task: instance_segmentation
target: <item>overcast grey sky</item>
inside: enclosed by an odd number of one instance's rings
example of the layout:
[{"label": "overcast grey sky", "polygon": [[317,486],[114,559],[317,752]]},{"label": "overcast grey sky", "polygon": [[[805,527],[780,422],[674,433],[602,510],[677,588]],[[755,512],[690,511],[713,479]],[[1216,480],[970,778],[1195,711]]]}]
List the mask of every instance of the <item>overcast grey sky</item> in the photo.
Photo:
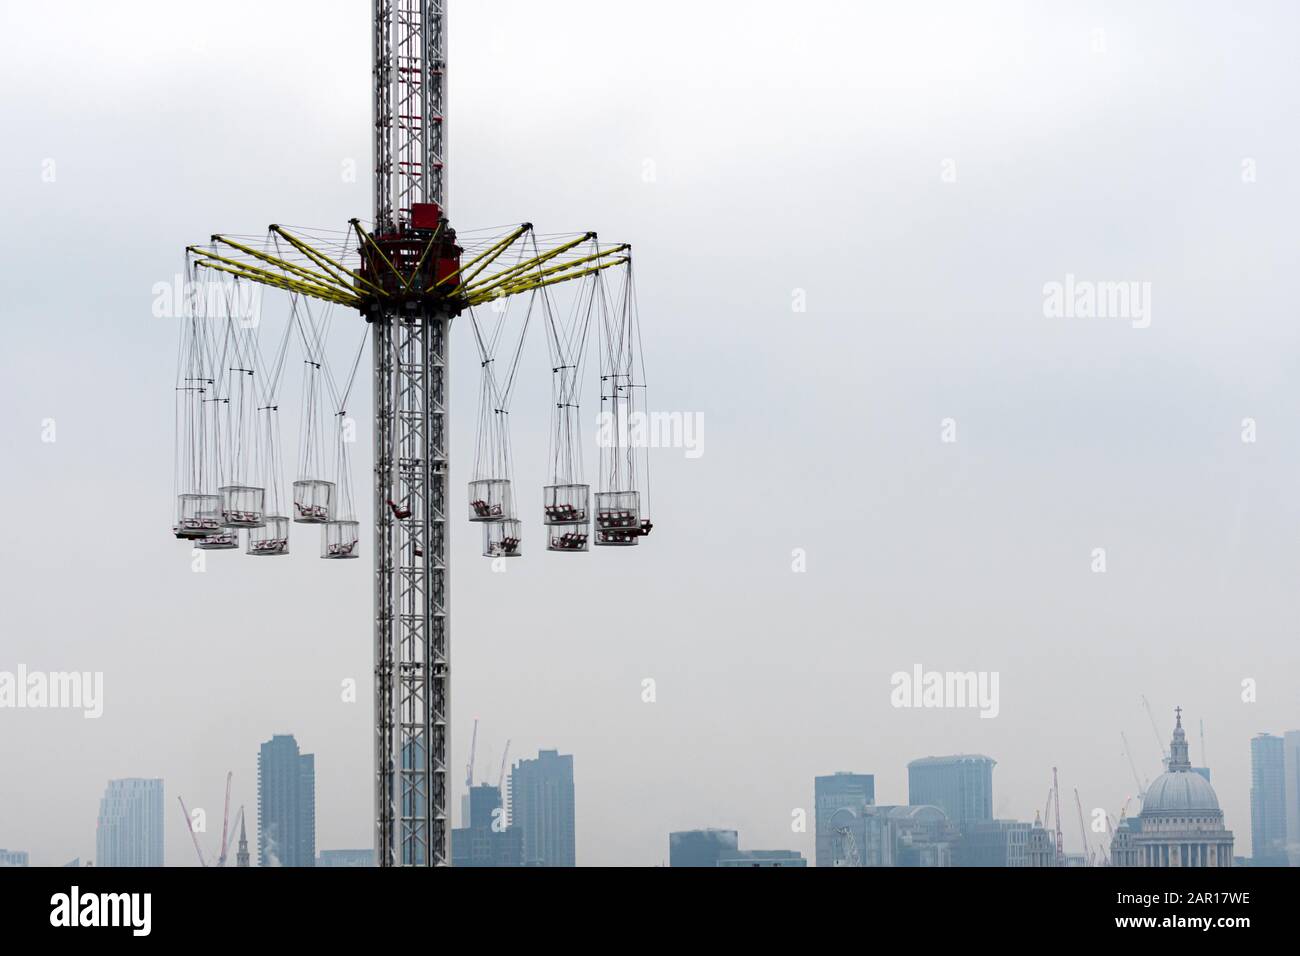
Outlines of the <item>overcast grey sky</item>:
[{"label": "overcast grey sky", "polygon": [[[1175,703],[1184,706],[1194,764],[1202,761],[1197,721],[1238,854],[1249,852],[1249,736],[1300,727],[1295,580],[1300,571],[1300,332],[1296,304],[1300,70],[1293,48],[1300,15],[1290,3],[540,3],[452,0],[450,214],[461,229],[532,220],[543,233],[589,229],[634,243],[652,408],[704,415],[704,454],[652,453],[655,534],[641,547],[573,558],[538,550],[549,374],[534,336],[511,416],[528,554],[494,575],[467,521],[454,526],[454,779],[460,784],[473,716],[480,716],[480,776],[494,779],[506,737],[516,758],[550,747],[575,754],[580,864],[658,864],[674,828],[737,827],[742,848],[812,848],[812,834],[791,833],[791,811],[811,808],[813,775],[841,769],[875,773],[878,803],[906,803],[906,761],[929,754],[980,752],[993,756],[996,815],[1032,820],[1059,766],[1063,790],[1114,814],[1135,787],[1119,739],[1126,731],[1143,775],[1158,772],[1156,741],[1137,699],[1146,693],[1167,738]],[[175,796],[218,814],[225,772],[253,818],[257,745],[285,731],[316,756],[318,848],[371,845],[371,561],[320,562],[315,530],[296,527],[284,562],[213,553],[202,575],[170,532],[176,323],[151,316],[154,285],[181,270],[183,247],[216,231],[256,233],[273,221],[333,228],[370,213],[369,3],[76,3],[5,5],[0,16],[0,183],[7,226],[1,235],[0,497],[6,502],[0,669],[103,671],[104,717],[61,711],[0,711],[0,843],[46,865],[93,856],[96,805],[109,777],[164,776],[168,864],[195,862]],[[890,707],[890,674],[915,666],[1000,673],[1000,715]],[[1044,284],[1078,280],[1150,283],[1150,323],[1044,316]],[[477,391],[472,337],[454,329],[453,501],[469,475]],[[361,387],[358,486],[367,483],[369,432]],[[356,345],[351,325],[338,322],[339,363]],[[364,688],[356,705],[339,700],[345,678]],[[1258,702],[1241,701],[1244,679],[1258,680]],[[1093,549],[1106,549],[1107,573],[1092,573]],[[643,679],[656,680],[657,702],[642,703]]]}]

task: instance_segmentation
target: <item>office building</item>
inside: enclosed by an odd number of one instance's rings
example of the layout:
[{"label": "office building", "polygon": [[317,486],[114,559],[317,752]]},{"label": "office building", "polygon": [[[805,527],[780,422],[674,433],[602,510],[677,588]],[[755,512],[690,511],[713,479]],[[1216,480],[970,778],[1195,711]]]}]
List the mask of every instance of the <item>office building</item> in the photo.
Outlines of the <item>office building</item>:
[{"label": "office building", "polygon": [[736,830],[714,829],[700,829],[669,833],[669,867],[715,867],[725,855],[735,855],[738,850],[738,835]]},{"label": "office building", "polygon": [[466,798],[467,826],[451,830],[451,852],[453,866],[470,867],[502,867],[523,865],[523,836],[519,827],[510,825],[501,800],[502,795],[499,787],[483,784],[472,787]]},{"label": "office building", "polygon": [[724,852],[716,862],[716,866],[733,868],[738,867],[807,867],[807,861],[800,852],[787,850],[759,850],[741,851],[737,850]]},{"label": "office building", "polygon": [[572,755],[562,755],[554,750],[544,750],[534,759],[522,759],[513,766],[510,777],[509,820],[521,830],[523,866],[571,867],[576,865],[575,795]]},{"label": "office building", "polygon": [[100,867],[160,867],[164,865],[163,813],[164,807],[164,788],[162,779],[129,778],[110,781],[100,804],[96,833],[96,865]]},{"label": "office building", "polygon": [[1251,740],[1251,783],[1250,796],[1251,818],[1252,864],[1256,866],[1286,866],[1288,861],[1287,848],[1288,822],[1287,818],[1284,738],[1262,732]]},{"label": "office building", "polygon": [[953,863],[958,866],[977,867],[1021,868],[1029,866],[1029,843],[1031,827],[1030,823],[1008,820],[996,820],[969,824],[963,833]]},{"label": "office building", "polygon": [[844,829],[853,830],[860,840],[862,828],[862,811],[866,807],[874,804],[874,775],[840,771],[830,775],[816,776],[814,792],[814,822],[815,830],[814,865],[821,867],[843,865],[843,853],[835,854],[844,847]]},{"label": "office building", "polygon": [[25,851],[12,851],[0,848],[0,867],[29,867],[29,854]]},{"label": "office building", "polygon": [[1283,759],[1286,833],[1289,866],[1300,866],[1300,731],[1293,730],[1285,733],[1283,737],[1284,761]]},{"label": "office building", "polygon": [[981,755],[954,755],[917,759],[908,764],[909,804],[913,806],[936,806],[943,810],[949,820],[960,829],[964,829],[970,824],[993,820],[992,773],[996,761]]}]

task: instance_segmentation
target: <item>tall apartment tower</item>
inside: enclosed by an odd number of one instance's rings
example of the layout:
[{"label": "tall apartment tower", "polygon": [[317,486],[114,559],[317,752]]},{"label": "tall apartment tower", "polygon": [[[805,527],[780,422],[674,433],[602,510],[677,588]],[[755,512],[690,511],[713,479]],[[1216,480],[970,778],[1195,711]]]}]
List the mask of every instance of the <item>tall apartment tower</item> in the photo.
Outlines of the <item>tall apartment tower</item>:
[{"label": "tall apartment tower", "polygon": [[1251,739],[1251,788],[1250,792],[1252,863],[1258,866],[1287,866],[1287,823],[1285,781],[1284,738],[1262,733]]},{"label": "tall apartment tower", "polygon": [[955,755],[917,759],[908,764],[909,804],[913,806],[933,805],[942,809],[951,821],[965,833],[970,824],[993,820],[992,773],[995,763],[993,759],[980,755]]},{"label": "tall apartment tower", "polygon": [[276,735],[261,745],[258,760],[258,866],[315,867],[315,804],[314,755],[301,753],[293,735]]},{"label": "tall apartment tower", "polygon": [[96,865],[100,867],[160,867],[164,865],[163,821],[164,787],[162,779],[127,778],[109,781],[99,809],[96,833]]},{"label": "tall apartment tower", "polygon": [[523,846],[523,866],[571,867],[576,866],[573,755],[561,755],[555,750],[542,750],[536,759],[522,759],[511,770],[509,816],[511,824],[520,828]]}]

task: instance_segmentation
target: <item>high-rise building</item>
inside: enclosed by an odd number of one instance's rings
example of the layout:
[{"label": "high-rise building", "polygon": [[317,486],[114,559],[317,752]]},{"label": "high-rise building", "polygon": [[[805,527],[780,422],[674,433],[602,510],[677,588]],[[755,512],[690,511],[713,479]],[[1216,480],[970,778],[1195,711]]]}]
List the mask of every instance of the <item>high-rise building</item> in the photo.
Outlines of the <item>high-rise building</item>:
[{"label": "high-rise building", "polygon": [[814,797],[815,834],[814,865],[820,867],[846,865],[854,840],[860,845],[863,827],[863,809],[874,804],[874,775],[840,771],[830,775],[817,776],[815,780]]},{"label": "high-rise building", "polygon": [[29,867],[29,855],[27,851],[12,851],[0,848],[0,867]]},{"label": "high-rise building", "polygon": [[992,772],[996,762],[991,758],[980,755],[954,755],[917,759],[908,764],[909,804],[913,806],[932,805],[943,810],[951,822],[964,831],[969,824],[992,821],[993,817]]},{"label": "high-rise building", "polygon": [[571,867],[576,865],[574,776],[572,755],[562,755],[554,750],[542,750],[536,759],[521,759],[511,769],[509,817],[511,824],[518,826],[522,834],[523,866]]},{"label": "high-rise building", "polygon": [[300,753],[298,743],[292,735],[276,735],[261,745],[258,760],[258,832],[259,866],[311,867],[315,866],[315,800],[314,755]]},{"label": "high-rise building", "polygon": [[738,834],[736,830],[714,829],[701,829],[669,833],[669,867],[715,867],[725,855],[735,855],[738,849]]},{"label": "high-rise building", "polygon": [[96,865],[100,867],[160,867],[164,865],[163,811],[164,805],[164,787],[162,779],[128,778],[110,781],[100,804],[96,833]]},{"label": "high-rise building", "polygon": [[1251,816],[1252,862],[1256,866],[1287,866],[1287,817],[1284,738],[1262,732],[1251,740],[1251,787],[1250,794]]},{"label": "high-rise building", "polygon": [[954,865],[968,867],[1028,867],[1031,824],[1012,820],[995,820],[968,824],[954,856]]},{"label": "high-rise building", "polygon": [[1185,733],[1181,724],[1181,708],[1176,708],[1176,725],[1171,742],[1168,769],[1153,781],[1143,795],[1142,810],[1138,816],[1126,818],[1116,829],[1110,848],[1112,866],[1131,867],[1227,867],[1233,865],[1233,833],[1225,828],[1224,819],[1213,786],[1200,775],[1192,772]]},{"label": "high-rise building", "polygon": [[1284,790],[1286,825],[1286,835],[1289,865],[1300,866],[1300,730],[1286,731],[1283,738],[1284,762],[1283,767],[1285,779]]},{"label": "high-rise building", "polygon": [[523,865],[523,842],[520,828],[509,823],[501,799],[501,789],[488,783],[471,787],[464,802],[467,814],[467,825],[451,831],[451,849],[453,866],[470,867],[502,867]]},{"label": "high-rise building", "polygon": [[859,842],[849,850],[849,860],[837,865],[877,867],[949,867],[953,865],[953,854],[960,838],[959,831],[943,810],[935,806],[874,805],[863,810],[863,834]]}]

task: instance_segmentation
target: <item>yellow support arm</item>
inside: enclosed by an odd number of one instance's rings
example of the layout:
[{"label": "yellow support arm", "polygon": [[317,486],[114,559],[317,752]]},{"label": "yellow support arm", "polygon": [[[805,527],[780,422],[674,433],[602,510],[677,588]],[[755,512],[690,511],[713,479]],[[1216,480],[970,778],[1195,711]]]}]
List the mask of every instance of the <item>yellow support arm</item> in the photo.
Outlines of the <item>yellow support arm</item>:
[{"label": "yellow support arm", "polygon": [[[288,232],[279,225],[271,225],[271,230],[285,239],[319,266],[328,271],[330,267],[354,279],[357,284],[366,286],[373,292],[381,292],[380,288],[367,280],[357,272],[346,267]],[[341,284],[346,284],[345,280],[339,277]]]},{"label": "yellow support arm", "polygon": [[532,228],[531,224],[524,224],[509,235],[475,257],[455,271],[439,280],[425,292],[431,292],[445,283],[463,274],[472,267],[481,262],[473,274],[465,278],[461,284],[468,284],[493,261],[506,251],[509,247]]},{"label": "yellow support arm", "polygon": [[[275,266],[284,272],[292,272],[301,279],[326,286],[332,286],[338,283],[333,276],[316,272],[296,265],[278,257],[257,250],[220,235],[214,235],[213,241],[230,247],[244,254]],[[349,286],[343,286],[351,291]]]},{"label": "yellow support arm", "polygon": [[469,302],[471,306],[479,305],[515,294],[542,288],[591,275],[612,267],[624,264],[630,261],[630,257],[621,257],[577,272],[557,276],[550,279],[525,285],[505,287],[470,295]]},{"label": "yellow support arm", "polygon": [[511,289],[517,285],[523,285],[531,288],[535,286],[535,280],[543,279],[549,276],[559,274],[590,262],[597,261],[605,257],[628,251],[631,245],[623,245],[617,246],[577,259],[568,261],[548,269],[515,277],[504,284]]},{"label": "yellow support arm", "polygon": [[353,219],[352,224],[362,242],[370,245],[378,254],[382,260],[402,283],[405,289],[409,291],[410,287],[410,281],[400,273],[389,259],[382,249],[360,225],[357,221]]},{"label": "yellow support arm", "polygon": [[276,281],[204,260],[196,262],[196,266],[230,274],[237,278],[241,278],[267,286],[351,307],[359,307],[359,301],[341,296],[326,295],[314,289],[291,280]]},{"label": "yellow support arm", "polygon": [[583,243],[595,238],[594,233],[588,233],[583,236],[561,245],[547,252],[517,264],[466,288],[464,291],[471,293],[489,290],[512,280],[522,273],[546,262]]}]

